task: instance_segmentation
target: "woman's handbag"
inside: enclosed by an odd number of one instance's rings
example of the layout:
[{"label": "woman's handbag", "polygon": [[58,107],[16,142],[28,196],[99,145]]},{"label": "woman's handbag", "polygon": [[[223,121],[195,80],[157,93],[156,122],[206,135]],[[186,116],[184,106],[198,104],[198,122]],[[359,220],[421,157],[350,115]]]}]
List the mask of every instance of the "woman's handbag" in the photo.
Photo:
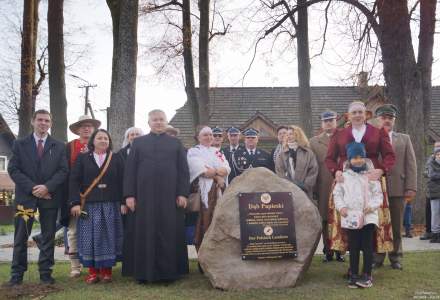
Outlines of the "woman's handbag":
[{"label": "woman's handbag", "polygon": [[188,204],[187,202],[186,212],[190,213],[193,212],[198,212],[200,211],[201,199],[200,191],[196,191],[198,192],[192,193],[190,194],[188,198]]}]

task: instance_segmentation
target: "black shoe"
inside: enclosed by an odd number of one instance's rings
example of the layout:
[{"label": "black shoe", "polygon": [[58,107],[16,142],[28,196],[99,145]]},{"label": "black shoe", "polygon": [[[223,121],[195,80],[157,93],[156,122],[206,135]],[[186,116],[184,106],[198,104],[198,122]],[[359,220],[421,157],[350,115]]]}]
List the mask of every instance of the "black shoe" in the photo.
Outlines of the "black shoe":
[{"label": "black shoe", "polygon": [[358,288],[357,284],[356,283],[357,280],[359,280],[359,277],[355,275],[353,276],[351,276],[348,281],[348,288],[354,288],[352,289]]},{"label": "black shoe", "polygon": [[430,243],[440,243],[440,233],[436,233],[434,235],[433,233],[431,240],[430,238]]},{"label": "black shoe", "polygon": [[404,270],[403,269],[402,265],[398,262],[395,262],[391,263],[392,270],[393,269],[400,270]]},{"label": "black shoe", "polygon": [[381,263],[375,262],[374,264],[373,262],[372,268],[375,269],[381,268],[383,265],[383,263]]},{"label": "black shoe", "polygon": [[369,288],[373,286],[372,280],[371,276],[364,274],[361,278],[356,281],[356,285],[363,288]]},{"label": "black shoe", "polygon": [[39,234],[32,237],[32,238],[36,245],[39,250],[41,250],[42,240],[42,236],[43,235]]},{"label": "black shoe", "polygon": [[55,279],[50,275],[40,275],[40,283],[42,284],[51,285],[55,284]]},{"label": "black shoe", "polygon": [[404,237],[408,238],[412,238],[414,236],[412,235],[410,230],[407,230],[403,236]]},{"label": "black shoe", "polygon": [[12,277],[11,277],[9,281],[3,284],[4,287],[12,287],[17,286],[22,284],[22,277],[14,276]]},{"label": "black shoe", "polygon": [[344,256],[337,252],[336,255],[336,261],[341,262],[345,262],[345,260]]},{"label": "black shoe", "polygon": [[418,239],[423,240],[428,240],[432,239],[433,235],[434,234],[430,232],[426,232]]},{"label": "black shoe", "polygon": [[322,262],[329,262],[333,261],[333,254],[325,254],[323,259]]}]

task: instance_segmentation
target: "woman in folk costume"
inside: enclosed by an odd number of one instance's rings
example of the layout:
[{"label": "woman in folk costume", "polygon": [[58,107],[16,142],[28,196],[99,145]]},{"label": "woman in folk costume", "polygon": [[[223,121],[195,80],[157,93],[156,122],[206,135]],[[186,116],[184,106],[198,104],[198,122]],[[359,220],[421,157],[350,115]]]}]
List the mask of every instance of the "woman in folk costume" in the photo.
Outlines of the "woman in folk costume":
[{"label": "woman in folk costume", "polygon": [[288,128],[287,134],[284,138],[283,144],[279,153],[276,159],[275,166],[276,174],[281,177],[289,180],[297,185],[303,190],[304,190],[311,200],[313,196],[313,190],[318,174],[318,165],[315,155],[311,149],[309,142],[305,134],[301,128],[296,126],[290,125]]},{"label": "woman in folk costume", "polygon": [[[366,122],[366,108],[363,102],[355,101],[350,104],[348,109],[350,125],[345,128],[337,130],[330,139],[327,155],[325,161],[326,165],[330,171],[335,177],[336,182],[341,182],[344,180],[342,174],[343,166],[347,159],[346,145],[354,141],[365,145],[366,153],[366,157],[372,161],[374,168],[367,172],[368,179],[373,181],[380,180],[382,189],[384,195],[382,204],[379,210],[379,223],[375,233],[374,242],[376,249],[374,251],[380,253],[390,251],[393,249],[389,207],[384,174],[391,169],[395,162],[395,154],[390,141],[388,133],[383,129],[379,129],[367,123]],[[347,251],[347,240],[346,233],[340,228],[340,217],[335,208],[334,202],[332,197],[329,198],[329,213],[328,217],[329,229],[329,244],[332,250],[343,251]]]},{"label": "woman in folk costume", "polygon": [[111,139],[107,131],[103,129],[97,129],[90,138],[88,146],[89,152],[79,155],[71,172],[69,180],[69,195],[71,214],[76,217],[80,216],[77,226],[79,258],[83,266],[89,268],[89,273],[85,281],[90,284],[100,281],[107,282],[112,281],[112,268],[121,257],[122,253],[123,232],[121,216],[122,204],[122,183],[124,167],[123,159],[119,154],[115,154],[111,151],[112,147]]},{"label": "woman in folk costume", "polygon": [[[346,148],[348,160],[344,164],[343,176],[344,181],[336,183],[333,193],[335,207],[341,216],[341,227],[345,229],[348,237],[348,247],[350,254],[350,265],[351,275],[349,281],[349,288],[355,288],[360,287],[367,288],[372,286],[372,279],[371,275],[373,260],[373,237],[375,228],[379,223],[379,217],[378,210],[383,201],[383,195],[380,182],[376,180],[370,181],[367,174],[369,170],[374,169],[372,162],[366,158],[365,146],[361,143],[354,142],[347,144]],[[363,269],[362,276],[359,276],[359,261],[361,249],[363,253]]]},{"label": "woman in folk costume", "polygon": [[200,210],[196,226],[194,242],[197,252],[202,242],[203,237],[210,225],[217,202],[221,195],[227,184],[227,179],[231,169],[228,162],[223,154],[218,150],[212,146],[213,138],[212,129],[206,126],[200,129],[197,136],[199,144],[189,149],[187,155],[190,174],[191,192],[199,191],[201,201]]}]

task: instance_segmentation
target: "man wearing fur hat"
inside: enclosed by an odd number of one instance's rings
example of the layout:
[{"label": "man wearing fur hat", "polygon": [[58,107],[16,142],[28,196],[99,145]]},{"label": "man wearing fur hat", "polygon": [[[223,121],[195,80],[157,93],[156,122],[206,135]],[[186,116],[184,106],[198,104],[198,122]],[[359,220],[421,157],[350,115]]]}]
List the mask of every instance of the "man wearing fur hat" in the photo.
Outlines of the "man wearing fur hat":
[{"label": "man wearing fur hat", "polygon": [[[413,148],[409,135],[395,132],[394,129],[395,120],[397,116],[397,108],[391,104],[386,104],[377,108],[375,114],[378,121],[378,126],[385,129],[388,133],[392,146],[396,155],[396,160],[394,165],[387,174],[388,191],[391,220],[393,235],[393,251],[388,253],[392,268],[401,270],[402,245],[401,228],[403,220],[403,213],[405,202],[409,202],[415,197],[417,185],[417,170],[415,154]],[[385,253],[376,253],[374,259],[375,263],[375,267],[382,267],[385,257]]]},{"label": "man wearing fur hat", "polygon": [[[67,143],[67,157],[69,165],[69,168],[72,168],[79,154],[88,151],[87,144],[90,137],[94,131],[100,127],[101,122],[83,114],[78,121],[70,125],[69,128],[72,132],[80,137]],[[62,219],[67,220],[64,225],[68,225],[69,258],[71,263],[71,268],[70,277],[79,277],[81,272],[81,267],[78,256],[77,247],[77,232],[76,227],[77,221],[77,217],[69,216],[69,211],[67,208],[66,212],[62,211]]]}]

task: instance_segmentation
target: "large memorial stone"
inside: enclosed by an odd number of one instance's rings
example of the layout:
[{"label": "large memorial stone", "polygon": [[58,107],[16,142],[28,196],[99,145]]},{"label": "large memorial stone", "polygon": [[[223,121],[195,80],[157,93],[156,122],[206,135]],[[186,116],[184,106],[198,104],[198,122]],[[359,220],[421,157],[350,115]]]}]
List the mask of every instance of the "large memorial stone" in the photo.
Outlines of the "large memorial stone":
[{"label": "large memorial stone", "polygon": [[[200,265],[214,287],[222,289],[244,290],[255,288],[270,288],[293,287],[308,268],[319,241],[321,232],[321,219],[317,208],[302,190],[292,183],[279,177],[265,168],[254,168],[248,170],[234,180],[217,204],[211,225],[204,237],[198,256]],[[259,192],[292,192],[292,197],[294,217],[294,225],[297,247],[297,258],[291,258],[264,260],[243,260],[241,254],[239,206],[238,198],[240,193],[256,193]]]}]

